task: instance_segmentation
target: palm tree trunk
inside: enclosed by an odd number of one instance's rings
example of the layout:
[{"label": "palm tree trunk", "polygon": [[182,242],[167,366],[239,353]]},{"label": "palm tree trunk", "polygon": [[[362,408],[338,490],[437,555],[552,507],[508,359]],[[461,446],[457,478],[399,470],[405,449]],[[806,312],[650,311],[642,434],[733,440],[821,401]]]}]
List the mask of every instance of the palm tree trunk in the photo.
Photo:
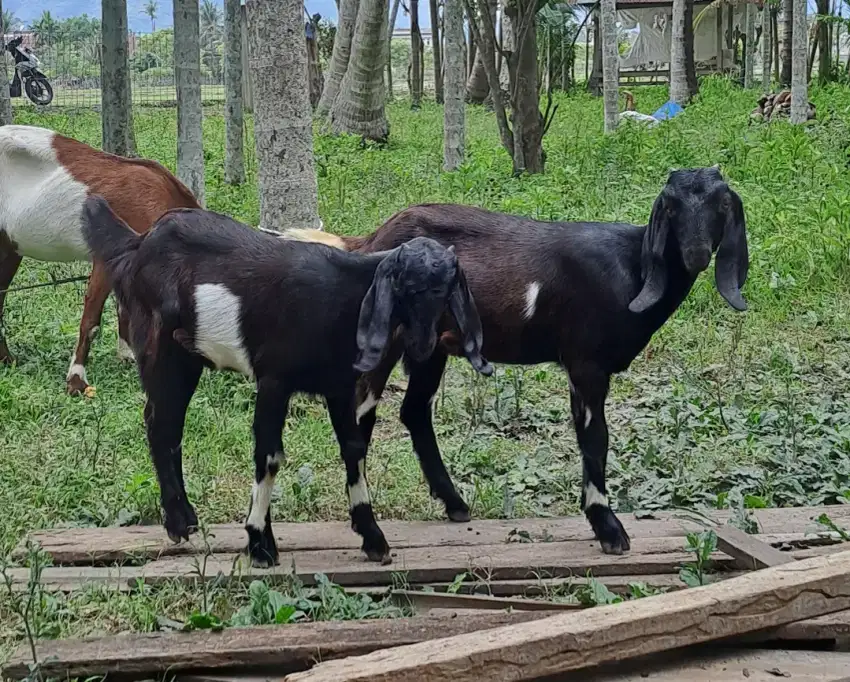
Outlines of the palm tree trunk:
[{"label": "palm tree trunk", "polygon": [[691,98],[695,97],[699,91],[699,86],[696,72],[695,57],[693,16],[694,4],[694,0],[685,0],[685,6],[684,10],[685,14],[684,33],[685,55],[685,69],[689,94]]},{"label": "palm tree trunk", "polygon": [[[13,121],[9,84],[10,80],[7,69],[7,64],[6,51],[0,46],[1,53],[0,54],[0,83],[2,83],[2,87],[0,87],[0,125],[10,125]],[[8,29],[3,24],[3,13],[2,0],[0,0],[0,36],[4,36]]]},{"label": "palm tree trunk", "polygon": [[795,4],[795,0],[782,0],[783,26],[783,35],[781,49],[782,65],[780,77],[780,85],[783,87],[790,87],[792,79],[792,62],[793,24],[793,15]]},{"label": "palm tree trunk", "polygon": [[340,0],[339,9],[339,21],[335,38],[331,60],[328,71],[328,77],[325,83],[322,95],[316,109],[316,114],[322,116],[327,115],[331,110],[340,91],[340,86],[349,66],[352,49],[352,42],[359,12],[360,0]]},{"label": "palm tree trunk", "polygon": [[[830,35],[830,25],[825,21],[818,19],[817,24],[817,38],[819,54],[819,65],[818,82],[822,84],[828,82],[831,78],[831,73],[832,69],[831,62],[832,57]],[[816,0],[817,11],[819,15],[829,15],[830,11],[829,0]]]},{"label": "palm tree trunk", "polygon": [[793,8],[792,57],[792,74],[790,119],[792,123],[803,123],[807,120],[808,102],[807,79],[807,43],[806,0],[794,0]]},{"label": "palm tree trunk", "polygon": [[410,0],[409,6],[410,14],[411,60],[411,109],[419,109],[421,105],[422,85],[420,78],[422,55],[420,51],[421,45],[421,38],[419,26],[419,15],[418,0]]},{"label": "palm tree trunk", "polygon": [[184,182],[193,193],[202,206],[205,200],[202,125],[202,106],[200,82],[200,66],[199,9],[198,0],[174,0],[173,6],[175,79],[176,83],[178,132],[177,157],[177,177]]},{"label": "palm tree trunk", "polygon": [[317,228],[321,226],[317,211],[317,184],[313,158],[312,112],[310,107],[302,4],[287,0],[248,0],[248,29],[251,72],[256,85],[254,111],[260,204],[260,227],[280,231],[292,228]]},{"label": "palm tree trunk", "polygon": [[772,43],[773,61],[773,70],[774,78],[779,79],[781,74],[780,53],[779,27],[778,24],[778,10],[774,5],[770,9]]},{"label": "palm tree trunk", "polygon": [[516,0],[518,14],[510,17],[513,30],[514,53],[509,64],[509,71],[511,78],[511,103],[513,118],[513,170],[515,174],[523,172],[540,173],[544,172],[544,159],[542,146],[543,124],[539,103],[536,21],[537,0]]},{"label": "palm tree trunk", "polygon": [[132,127],[129,64],[127,45],[127,29],[128,25],[126,0],[102,0],[102,46],[103,54],[101,66],[102,128],[102,144],[105,151],[122,156],[130,156],[133,151],[131,131]]},{"label": "palm tree trunk", "polygon": [[349,67],[340,85],[339,94],[331,110],[330,115],[333,131],[339,133],[344,132],[361,135],[365,138],[384,142],[389,134],[389,128],[385,115],[385,91],[383,79],[385,49],[387,42],[388,0],[360,0],[360,7],[354,32]]},{"label": "palm tree trunk", "polygon": [[611,133],[616,129],[618,122],[618,95],[619,59],[616,20],[616,11],[615,0],[601,0],[600,4],[601,18],[602,61],[603,85],[604,127],[605,133]]},{"label": "palm tree trunk", "polygon": [[754,5],[748,2],[745,6],[745,27],[746,37],[744,55],[744,87],[749,89],[753,87],[754,76],[755,38],[755,13],[756,9]]},{"label": "palm tree trunk", "polygon": [[465,104],[464,100],[466,75],[465,41],[463,27],[464,17],[462,0],[445,0],[443,13],[445,45],[445,84],[444,129],[444,157],[443,166],[446,171],[456,171],[463,162],[465,141]]},{"label": "palm tree trunk", "polygon": [[685,8],[686,0],[673,0],[672,11],[669,88],[669,96],[670,100],[681,106],[686,105],[690,98],[687,79],[685,52]]},{"label": "palm tree trunk", "polygon": [[772,47],[772,30],[770,10],[769,5],[765,4],[762,10],[762,54],[762,90],[766,93],[771,92],[771,69]]},{"label": "palm tree trunk", "polygon": [[387,57],[387,69],[386,73],[387,83],[387,94],[388,100],[392,100],[394,95],[393,90],[392,57],[392,36],[395,27],[398,11],[400,4],[400,0],[394,0],[393,3],[388,26]]},{"label": "palm tree trunk", "polygon": [[224,58],[225,104],[225,128],[226,136],[225,159],[225,182],[235,185],[245,183],[243,124],[243,109],[242,86],[243,77],[242,50],[242,14],[239,0],[224,0],[225,53]]},{"label": "palm tree trunk", "polygon": [[433,63],[435,82],[435,96],[436,102],[442,104],[444,100],[443,85],[442,60],[440,37],[439,22],[438,0],[430,0],[430,11],[433,52]]}]

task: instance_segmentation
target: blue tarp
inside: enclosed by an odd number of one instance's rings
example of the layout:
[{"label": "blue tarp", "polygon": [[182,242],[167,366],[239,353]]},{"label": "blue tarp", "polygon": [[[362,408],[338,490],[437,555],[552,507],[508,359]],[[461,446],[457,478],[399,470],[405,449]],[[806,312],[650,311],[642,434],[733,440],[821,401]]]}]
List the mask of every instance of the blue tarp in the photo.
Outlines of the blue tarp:
[{"label": "blue tarp", "polygon": [[671,118],[679,114],[683,111],[683,108],[674,102],[668,100],[665,104],[660,107],[657,111],[652,114],[653,117],[659,120],[663,120]]}]

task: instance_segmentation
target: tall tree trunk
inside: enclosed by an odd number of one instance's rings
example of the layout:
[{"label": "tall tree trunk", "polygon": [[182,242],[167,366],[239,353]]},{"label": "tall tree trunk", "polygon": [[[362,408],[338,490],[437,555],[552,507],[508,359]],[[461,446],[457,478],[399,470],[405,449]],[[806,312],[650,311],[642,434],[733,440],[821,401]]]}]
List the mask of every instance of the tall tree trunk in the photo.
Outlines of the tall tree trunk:
[{"label": "tall tree trunk", "polygon": [[435,82],[435,94],[436,102],[442,104],[444,100],[443,84],[442,61],[439,24],[438,0],[430,0],[430,11],[433,52],[433,62]]},{"label": "tall tree trunk", "polygon": [[806,0],[793,0],[793,23],[792,42],[793,46],[792,53],[792,76],[790,118],[791,122],[796,124],[803,123],[807,120],[808,104],[807,72],[807,28],[806,13],[807,9]]},{"label": "tall tree trunk", "polygon": [[317,210],[317,184],[313,158],[313,136],[307,77],[307,65],[302,4],[284,0],[247,0],[250,65],[254,82],[262,86],[255,89],[254,113],[260,202],[260,227],[280,231],[292,228],[321,228]]},{"label": "tall tree trunk", "polygon": [[536,24],[537,0],[516,0],[508,9],[513,31],[514,50],[510,57],[509,70],[511,78],[511,103],[513,123],[513,168],[515,175],[522,172],[539,173],[544,172],[544,158],[542,145],[543,131],[543,122],[539,106],[537,43]]},{"label": "tall tree trunk", "polygon": [[772,70],[775,78],[779,79],[781,66],[780,65],[779,51],[780,43],[779,39],[778,16],[778,9],[775,7],[771,7],[770,12],[772,41],[773,65],[773,69]]},{"label": "tall tree trunk", "polygon": [[[501,19],[499,27],[502,51],[511,54],[516,50],[514,36],[513,23],[508,11],[508,4],[511,0],[502,0],[501,7]],[[508,59],[497,53],[497,65],[500,64],[499,75],[500,87],[504,90],[510,92],[510,72]]]},{"label": "tall tree trunk", "polygon": [[240,0],[224,0],[225,53],[224,58],[225,108],[225,127],[226,139],[224,176],[227,183],[235,185],[245,183],[243,124],[243,102],[242,93],[243,77],[242,50],[242,17]]},{"label": "tall tree trunk", "polygon": [[600,20],[601,28],[602,54],[604,115],[604,129],[606,133],[611,133],[616,129],[618,122],[618,95],[619,59],[616,20],[616,11],[615,0],[601,0],[600,5],[601,16]]},{"label": "tall tree trunk", "polygon": [[772,31],[770,11],[769,5],[765,4],[761,12],[762,32],[761,36],[762,44],[762,50],[761,54],[762,60],[762,90],[766,93],[771,92],[771,83]]},{"label": "tall tree trunk", "polygon": [[422,68],[421,39],[419,24],[419,16],[418,0],[409,0],[410,20],[411,54],[411,109],[419,109],[421,105],[422,87],[422,83],[420,80],[420,73]]},{"label": "tall tree trunk", "polygon": [[[490,93],[490,86],[487,73],[482,56],[484,52],[481,46],[476,45],[476,52],[472,70],[466,84],[467,94],[467,98],[471,103],[480,104],[484,103]],[[498,4],[498,0],[486,0],[486,4],[489,13],[494,25],[495,25]],[[479,16],[479,24],[482,32],[487,25],[486,21],[483,16]],[[484,5],[479,2],[479,9],[483,9]],[[495,51],[492,59],[496,60]],[[481,15],[480,10],[477,14]]]},{"label": "tall tree trunk", "polygon": [[318,25],[311,19],[309,25],[311,34],[305,37],[308,71],[309,95],[311,107],[314,111],[317,106],[323,90],[323,78],[319,56],[318,45]]},{"label": "tall tree trunk", "polygon": [[754,4],[748,2],[745,5],[745,27],[746,37],[744,53],[744,88],[753,88],[754,82],[755,34],[755,16],[756,8]]},{"label": "tall tree trunk", "polygon": [[130,85],[129,62],[127,46],[128,25],[126,0],[102,0],[102,53],[101,68],[102,112],[102,141],[104,150],[122,156],[129,156],[133,153]]},{"label": "tall tree trunk", "polygon": [[400,4],[400,0],[393,0],[393,2],[388,27],[387,56],[386,62],[387,66],[386,76],[387,80],[387,97],[390,101],[394,98],[393,85],[392,62],[392,38],[397,18],[398,11]]},{"label": "tall tree trunk", "polygon": [[360,8],[353,38],[350,65],[341,83],[338,96],[331,110],[330,117],[334,132],[358,134],[368,139],[385,142],[389,134],[389,126],[385,116],[385,91],[383,79],[385,50],[387,42],[387,27],[388,5],[387,0],[360,0]]},{"label": "tall tree trunk", "polygon": [[446,171],[454,171],[463,163],[465,140],[465,104],[464,100],[466,75],[466,69],[463,4],[462,0],[445,0],[443,13],[445,45],[445,95],[444,118],[444,157],[443,166]]},{"label": "tall tree trunk", "polygon": [[[10,89],[9,85],[10,81],[7,68],[7,61],[6,52],[0,45],[0,125],[8,125],[12,124],[13,120],[11,105]],[[4,16],[3,11],[2,0],[0,0],[0,36],[4,36],[8,29],[4,24],[3,19]]]},{"label": "tall tree trunk", "polygon": [[689,102],[690,98],[687,79],[685,51],[686,53],[685,36],[685,8],[686,0],[673,0],[672,11],[669,87],[669,99],[683,107]]},{"label": "tall tree trunk", "polygon": [[200,79],[199,0],[174,0],[173,7],[175,79],[176,83],[178,136],[177,145],[177,177],[184,182],[203,206],[205,199],[203,143],[202,132],[202,107]]},{"label": "tall tree trunk", "polygon": [[[831,80],[832,67],[831,63],[832,51],[830,37],[830,24],[819,19],[817,21],[817,38],[819,54],[819,63],[818,82],[823,84]],[[829,0],[816,0],[817,11],[819,15],[829,15],[830,11]]]},{"label": "tall tree trunk", "polygon": [[466,77],[468,78],[472,75],[476,61],[477,51],[474,39],[473,32],[470,27],[468,34],[468,39],[466,56],[467,58],[467,64]]},{"label": "tall tree trunk", "polygon": [[340,0],[339,7],[339,21],[333,47],[332,55],[323,92],[315,113],[320,116],[327,115],[331,110],[340,91],[340,86],[349,66],[353,38],[359,12],[360,0]]},{"label": "tall tree trunk", "polygon": [[790,87],[792,78],[792,67],[793,19],[795,0],[782,0],[782,11],[783,35],[781,47],[781,51],[782,65],[780,77],[780,85],[783,87]]},{"label": "tall tree trunk", "polygon": [[694,4],[694,0],[685,0],[685,6],[684,10],[685,14],[684,34],[685,52],[685,68],[689,94],[691,98],[695,97],[699,91],[699,86],[696,72],[695,57],[693,17]]},{"label": "tall tree trunk", "polygon": [[602,55],[603,45],[600,14],[600,10],[596,10],[593,16],[593,56],[591,72],[587,80],[588,91],[597,96],[602,95],[603,67],[603,60]]}]

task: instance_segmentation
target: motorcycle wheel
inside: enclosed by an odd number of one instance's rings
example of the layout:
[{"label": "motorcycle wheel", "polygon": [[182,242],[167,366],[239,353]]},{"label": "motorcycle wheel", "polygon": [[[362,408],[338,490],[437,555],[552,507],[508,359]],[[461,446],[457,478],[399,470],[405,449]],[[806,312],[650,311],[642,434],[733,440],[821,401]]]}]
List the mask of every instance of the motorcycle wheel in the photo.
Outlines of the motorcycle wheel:
[{"label": "motorcycle wheel", "polygon": [[26,93],[30,100],[37,105],[45,106],[51,103],[53,98],[53,94],[52,87],[47,79],[39,78],[35,79],[27,79],[25,85]]}]

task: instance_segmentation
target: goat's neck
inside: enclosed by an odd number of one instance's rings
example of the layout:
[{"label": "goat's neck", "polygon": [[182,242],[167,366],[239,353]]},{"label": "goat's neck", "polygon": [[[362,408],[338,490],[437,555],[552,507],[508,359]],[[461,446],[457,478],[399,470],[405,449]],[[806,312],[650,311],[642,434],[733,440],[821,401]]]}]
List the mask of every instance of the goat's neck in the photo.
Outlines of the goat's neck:
[{"label": "goat's neck", "polygon": [[657,304],[650,309],[649,313],[656,329],[665,323],[679,307],[688,295],[696,280],[696,276],[689,272],[682,261],[680,245],[674,237],[667,241],[665,253],[665,258],[667,263],[668,275],[667,287],[664,294]]}]

